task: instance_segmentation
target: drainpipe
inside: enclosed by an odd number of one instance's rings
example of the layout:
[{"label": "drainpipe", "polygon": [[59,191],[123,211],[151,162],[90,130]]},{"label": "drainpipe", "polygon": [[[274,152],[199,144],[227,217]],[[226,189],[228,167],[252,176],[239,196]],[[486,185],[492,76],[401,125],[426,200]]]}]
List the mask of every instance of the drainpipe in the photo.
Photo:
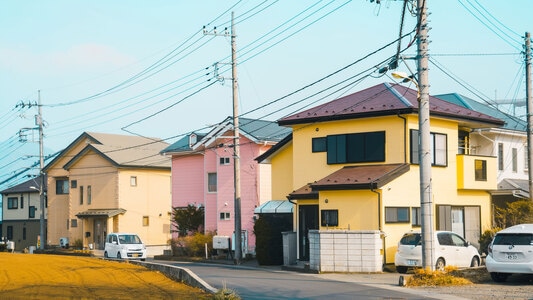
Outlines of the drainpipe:
[{"label": "drainpipe", "polygon": [[402,119],[403,119],[404,128],[403,133],[404,131],[404,140],[403,138],[404,144],[404,148],[403,146],[404,152],[404,163],[407,163],[407,122],[406,118],[399,114],[396,116]]},{"label": "drainpipe", "polygon": [[378,227],[382,241],[383,253],[383,259],[382,270],[387,263],[386,258],[386,248],[385,235],[383,231],[382,232],[381,212],[381,196],[380,192],[374,190],[376,186],[377,186],[375,182],[371,182],[370,185],[370,191],[377,194],[378,204]]}]

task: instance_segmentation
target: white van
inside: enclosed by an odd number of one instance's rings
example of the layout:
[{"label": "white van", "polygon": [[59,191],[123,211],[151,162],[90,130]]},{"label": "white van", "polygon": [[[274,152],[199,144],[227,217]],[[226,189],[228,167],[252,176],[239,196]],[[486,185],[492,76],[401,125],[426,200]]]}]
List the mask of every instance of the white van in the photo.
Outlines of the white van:
[{"label": "white van", "polygon": [[142,241],[137,234],[131,233],[111,233],[107,235],[106,240],[104,252],[104,258],[131,259],[139,259],[143,261],[146,259],[147,253],[146,247]]}]

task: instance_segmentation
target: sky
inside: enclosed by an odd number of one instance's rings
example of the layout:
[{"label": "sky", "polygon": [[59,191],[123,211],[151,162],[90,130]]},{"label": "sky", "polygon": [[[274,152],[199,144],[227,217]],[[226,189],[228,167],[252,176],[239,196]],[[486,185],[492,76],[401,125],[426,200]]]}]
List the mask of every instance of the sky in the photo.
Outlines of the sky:
[{"label": "sky", "polygon": [[[152,0],[148,1],[116,0],[0,0],[0,183],[17,171],[38,161],[38,145],[30,141],[37,138],[35,130],[27,130],[27,143],[19,142],[19,129],[35,127],[36,105],[40,98],[43,113],[46,154],[60,151],[85,131],[137,135],[161,138],[171,144],[189,132],[205,132],[213,125],[232,115],[231,30],[232,13],[234,22],[239,112],[240,116],[274,121],[286,116],[384,82],[395,82],[389,72],[379,73],[379,69],[387,65],[400,47],[404,58],[395,70],[410,73],[416,72],[415,18],[408,9],[402,22],[403,1],[335,0],[287,1],[206,0],[201,1]],[[428,0],[429,22],[430,94],[459,93],[479,101],[520,103],[525,100],[524,34],[533,30],[533,0],[498,1],[478,0]],[[524,106],[500,105],[501,110],[524,117]],[[23,180],[16,178],[4,184],[12,185]]]}]

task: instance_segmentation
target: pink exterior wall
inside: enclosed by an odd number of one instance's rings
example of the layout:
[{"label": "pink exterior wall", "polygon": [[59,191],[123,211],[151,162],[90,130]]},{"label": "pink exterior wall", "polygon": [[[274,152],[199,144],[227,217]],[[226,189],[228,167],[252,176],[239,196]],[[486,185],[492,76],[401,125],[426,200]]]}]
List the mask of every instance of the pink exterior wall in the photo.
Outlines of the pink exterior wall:
[{"label": "pink exterior wall", "polygon": [[[172,172],[173,196],[173,206],[183,206],[194,202],[203,204],[205,208],[205,220],[206,230],[213,231],[218,235],[232,236],[235,224],[234,201],[234,186],[233,147],[221,147],[207,150],[203,156],[197,155],[186,157],[182,156],[173,158]],[[248,247],[246,253],[255,252],[255,237],[253,233],[254,219],[254,209],[259,205],[260,181],[257,162],[253,159],[271,147],[256,144],[241,136],[240,143],[241,212],[241,229],[247,231]],[[217,172],[217,193],[207,193],[207,173]],[[220,157],[230,157],[230,165],[220,165]],[[221,220],[219,215],[223,212],[230,212],[230,220]]]},{"label": "pink exterior wall", "polygon": [[[200,204],[204,205],[204,183],[203,160],[203,155],[193,155],[189,156],[173,156],[172,161],[172,171],[171,175],[172,185],[172,207],[183,207],[189,204]],[[177,233],[172,233],[173,238],[177,237]],[[172,224],[172,230],[176,229]]]}]

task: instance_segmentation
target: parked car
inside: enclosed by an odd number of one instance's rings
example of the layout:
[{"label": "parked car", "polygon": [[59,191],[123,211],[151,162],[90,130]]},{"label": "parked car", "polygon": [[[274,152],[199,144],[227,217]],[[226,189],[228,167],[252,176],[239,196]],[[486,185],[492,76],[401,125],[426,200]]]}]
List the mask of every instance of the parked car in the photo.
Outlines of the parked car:
[{"label": "parked car", "polygon": [[494,282],[505,282],[509,276],[513,274],[533,274],[533,224],[520,224],[502,230],[496,233],[488,248],[488,254],[486,258],[486,268]]},{"label": "parked car", "polygon": [[[436,231],[434,234],[434,247],[435,257],[433,263],[436,270],[443,270],[446,265],[461,267],[477,267],[480,263],[480,255],[478,250],[467,241],[457,234],[453,232],[445,231]],[[398,244],[397,251],[395,255],[395,262],[396,270],[400,273],[406,273],[409,268],[422,267],[422,254],[421,231],[413,231],[404,234]]]},{"label": "parked car", "polygon": [[131,233],[109,233],[106,238],[104,253],[104,257],[108,258],[127,259],[139,259],[143,261],[146,259],[147,252],[145,244],[142,241],[137,234]]}]

